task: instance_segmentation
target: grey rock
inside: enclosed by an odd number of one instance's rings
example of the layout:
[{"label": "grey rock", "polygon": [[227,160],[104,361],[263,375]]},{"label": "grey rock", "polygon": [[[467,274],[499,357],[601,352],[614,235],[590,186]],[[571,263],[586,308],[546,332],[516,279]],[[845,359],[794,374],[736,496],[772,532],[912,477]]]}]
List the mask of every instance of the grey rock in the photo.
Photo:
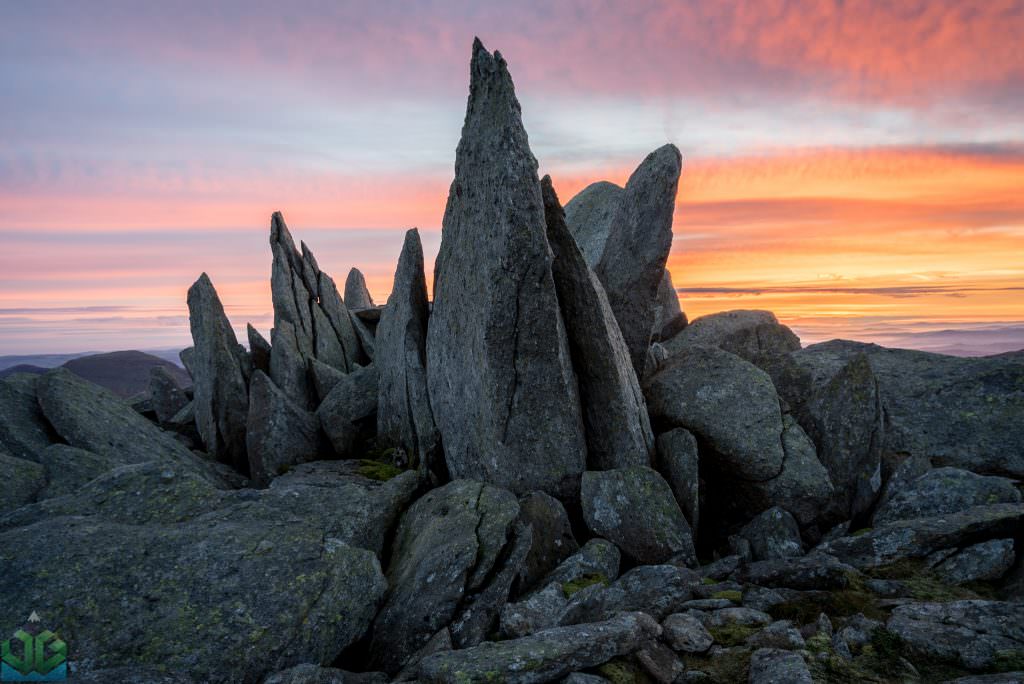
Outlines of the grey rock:
[{"label": "grey rock", "polygon": [[350,315],[350,319],[361,349],[364,356],[371,361],[375,358],[376,343],[375,334],[370,328],[367,323],[363,321],[359,315]]},{"label": "grey rock", "polygon": [[164,366],[154,366],[150,371],[149,394],[154,412],[159,423],[164,424],[176,415],[190,400],[178,383],[174,376],[170,374]]},{"label": "grey rock", "polygon": [[46,482],[46,469],[39,463],[11,456],[0,450],[0,472],[4,473],[0,484],[0,515],[32,502],[43,488]]},{"label": "grey rock", "polygon": [[38,494],[39,499],[51,498],[77,492],[82,486],[111,469],[124,465],[124,461],[120,457],[103,456],[63,444],[53,444],[39,454],[39,461],[46,469],[46,485]]},{"label": "grey rock", "polygon": [[272,674],[264,680],[262,684],[386,684],[390,680],[385,673],[353,673],[335,668],[325,667],[306,663]]},{"label": "grey rock", "polygon": [[270,374],[270,361],[272,350],[271,345],[257,329],[250,322],[247,326],[247,335],[249,347],[250,358],[252,362],[253,370],[259,370],[268,375]]},{"label": "grey rock", "polygon": [[1008,672],[994,674],[966,676],[951,680],[947,680],[944,684],[1021,684],[1024,680],[1024,670],[1020,671]]},{"label": "grey rock", "polygon": [[1024,658],[1024,604],[972,600],[943,603],[911,603],[896,607],[886,626],[887,630],[901,638],[910,649],[926,657],[955,664],[972,671],[987,670],[1000,661]]},{"label": "grey rock", "polygon": [[779,323],[774,314],[768,311],[756,310],[733,310],[700,317],[689,323],[682,331],[662,342],[671,356],[686,347],[695,345],[719,347],[749,361],[753,361],[763,354],[775,355],[788,353],[800,349],[799,338],[787,327]]},{"label": "grey rock", "polygon": [[352,268],[349,272],[346,279],[344,300],[350,310],[371,309],[375,307],[375,305],[367,287],[364,276],[358,268]]},{"label": "grey rock", "polygon": [[689,526],[667,483],[655,470],[642,466],[634,467],[602,471],[589,471],[583,474],[581,495],[584,515],[588,528],[596,534],[608,538],[627,554],[640,563],[662,563],[677,556],[689,565],[696,565],[696,554]]},{"label": "grey rock", "polygon": [[450,651],[454,649],[449,629],[445,627],[432,636],[424,646],[417,651],[409,658],[405,667],[395,676],[394,681],[398,682],[415,681],[419,664],[428,656],[443,652]]},{"label": "grey rock", "polygon": [[[883,459],[883,486],[876,504],[875,512],[882,510],[897,493],[907,488],[916,480],[932,469],[931,461],[925,456],[910,456],[902,458],[899,462],[893,463],[891,459]],[[888,468],[884,467],[888,464]]]},{"label": "grey rock", "polygon": [[995,504],[987,506],[976,506],[957,513],[937,517],[900,520],[877,527],[861,534],[843,537],[820,545],[817,550],[830,554],[859,569],[878,567],[906,559],[924,558],[939,550],[967,546],[991,539],[1012,536],[1024,518],[1024,504]]},{"label": "grey rock", "polygon": [[751,608],[734,606],[717,610],[709,614],[704,622],[705,626],[711,629],[725,627],[731,625],[738,625],[750,627],[763,627],[769,625],[772,621],[771,615]]},{"label": "grey rock", "polygon": [[733,554],[721,558],[700,568],[699,571],[702,576],[718,581],[725,579],[738,569],[741,564],[745,561],[738,555]]},{"label": "grey rock", "polygon": [[796,629],[790,621],[783,620],[771,623],[758,632],[747,639],[746,644],[754,649],[765,648],[795,650],[803,649],[806,645],[805,640],[798,629]]},{"label": "grey rock", "polygon": [[1010,570],[1015,560],[1014,543],[1013,539],[999,539],[981,543],[966,548],[938,564],[935,568],[940,577],[950,584],[958,585],[978,581],[989,581],[998,580]]},{"label": "grey rock", "polygon": [[82,673],[80,669],[73,672],[73,681],[77,684],[108,684],[113,681],[122,684],[196,684],[196,680],[183,674],[166,672],[161,666],[140,666],[114,667]]},{"label": "grey rock", "polygon": [[570,603],[562,587],[557,583],[550,583],[540,591],[536,592],[524,600],[517,603],[508,603],[502,609],[500,615],[500,633],[507,638],[517,638],[558,625]]},{"label": "grey rock", "polygon": [[995,476],[984,476],[956,468],[946,467],[928,471],[905,487],[895,492],[885,505],[876,511],[873,520],[875,525],[906,519],[940,516],[959,512],[974,506],[1002,503],[1020,503],[1022,497],[1012,480]]},{"label": "grey rock", "polygon": [[440,456],[439,438],[431,409],[427,386],[426,361],[426,339],[429,310],[422,249],[417,229],[407,231],[395,275],[393,288],[377,329],[375,359],[374,363],[380,374],[377,416],[377,435],[382,444],[403,449],[418,463],[422,463],[432,470],[440,470],[435,462]]},{"label": "grey rock", "polygon": [[388,576],[389,590],[385,604],[375,619],[369,652],[370,662],[389,672],[395,672],[439,630],[473,605],[467,598],[483,589],[501,551],[506,545],[519,509],[516,498],[508,492],[479,482],[460,480],[431,491],[417,501],[404,515],[395,536]]},{"label": "grey rock", "polygon": [[566,222],[581,251],[591,268],[595,268],[603,255],[623,193],[623,188],[609,181],[598,181],[584,188],[565,205]]},{"label": "grey rock", "polygon": [[694,599],[683,604],[683,608],[689,611],[700,611],[704,612],[718,610],[734,606],[737,603],[727,598],[707,598],[705,599]]},{"label": "grey rock", "polygon": [[803,546],[797,521],[786,511],[779,507],[773,507],[761,513],[741,529],[740,533],[750,544],[752,557],[755,561],[796,557],[804,555]]},{"label": "grey rock", "polygon": [[505,487],[518,494],[541,489],[562,499],[575,497],[587,458],[577,388],[551,270],[552,256],[547,241],[537,162],[530,151],[508,68],[500,54],[490,55],[477,40],[473,50],[470,93],[462,136],[456,155],[456,171],[443,221],[442,244],[435,264],[434,301],[427,337],[428,383],[432,408],[442,438],[449,473],[455,478],[475,478]]},{"label": "grey rock", "polygon": [[568,608],[562,619],[563,625],[605,619],[621,611],[640,611],[661,619],[672,613],[679,612],[683,604],[692,598],[694,585],[699,584],[699,577],[690,570],[672,565],[648,565],[634,568],[607,587],[603,587]]},{"label": "grey rock", "polygon": [[562,684],[605,684],[609,682],[609,680],[596,675],[575,672],[568,675],[562,680]]},{"label": "grey rock", "polygon": [[635,652],[634,657],[646,673],[658,684],[673,684],[685,671],[686,667],[682,660],[668,647],[657,641],[650,641]]},{"label": "grey rock", "polygon": [[856,569],[832,556],[816,552],[802,557],[759,561],[745,565],[740,570],[738,577],[740,581],[765,587],[804,590],[830,590],[846,588],[857,575]]},{"label": "grey rock", "polygon": [[812,677],[805,661],[799,654],[791,651],[776,649],[762,648],[757,650],[752,654],[748,679],[749,684],[812,684]]},{"label": "grey rock", "polygon": [[655,316],[652,331],[652,339],[657,341],[671,339],[689,324],[687,318],[680,308],[678,293],[673,284],[669,270],[665,268],[658,290],[655,305]]},{"label": "grey rock", "polygon": [[[188,291],[188,303],[191,333],[194,344],[191,362],[188,367],[193,380],[196,427],[209,453],[216,459],[233,466],[241,473],[248,467],[245,442],[248,405],[248,390],[240,359],[237,339],[210,279],[204,272]],[[70,443],[100,453],[104,451],[69,441]]]},{"label": "grey rock", "polygon": [[657,438],[657,469],[669,484],[676,499],[694,534],[697,533],[699,521],[699,458],[697,441],[691,433],[683,428],[677,428],[661,434]]},{"label": "grey rock", "polygon": [[588,265],[567,228],[564,214],[549,177],[545,176],[541,183],[548,238],[554,257],[552,272],[577,377],[587,442],[589,467],[595,471],[639,465],[650,466],[654,440],[645,403],[627,346],[601,283]]},{"label": "grey rock", "polygon": [[299,407],[261,371],[255,371],[250,390],[250,407],[247,425],[247,446],[250,476],[257,483],[264,484],[297,464],[316,460],[318,455],[320,425],[315,415]]},{"label": "grey rock", "polygon": [[607,540],[596,538],[590,540],[578,551],[564,561],[541,581],[538,586],[545,587],[552,583],[562,585],[567,583],[576,582],[588,576],[599,576],[611,581],[618,577],[621,558],[619,548]]},{"label": "grey rock", "polygon": [[630,353],[636,373],[642,374],[654,322],[657,293],[671,246],[673,216],[682,160],[679,150],[669,143],[648,155],[629,178],[618,204],[601,257],[594,270],[604,287]]},{"label": "grey rock", "polygon": [[573,534],[568,515],[560,502],[556,499],[542,492],[533,492],[520,498],[520,519],[533,529],[532,544],[519,575],[519,587],[527,589],[533,587],[537,582],[549,574],[565,560],[580,550],[579,546]]},{"label": "grey rock", "polygon": [[38,405],[36,395],[37,380],[33,382],[31,390],[22,391],[7,381],[0,381],[0,449],[6,450],[11,456],[32,461],[38,460],[38,454],[49,446],[52,441],[56,441],[52,431]]},{"label": "grey rock", "polygon": [[273,382],[291,401],[304,410],[311,410],[316,406],[313,383],[311,382],[309,368],[309,359],[313,358],[312,354],[303,352],[300,345],[300,333],[291,322],[283,320],[272,330],[272,353],[269,365],[269,377]]},{"label": "grey rock", "polygon": [[667,616],[662,623],[664,640],[675,650],[685,653],[695,654],[705,652],[713,645],[713,639],[701,621],[692,615],[685,613],[677,613]]},{"label": "grey rock", "polygon": [[194,381],[195,357],[195,346],[191,346],[181,350],[179,353],[179,359],[189,375]]},{"label": "grey rock", "polygon": [[469,649],[441,653],[428,657],[419,666],[420,681],[460,683],[502,681],[512,684],[531,684],[555,680],[575,671],[597,666],[613,658],[631,653],[645,643],[660,636],[660,627],[653,619],[641,613],[626,613],[602,622],[553,628],[523,638],[499,642],[488,642]]},{"label": "grey rock", "polygon": [[352,370],[357,363],[364,364],[370,358],[362,347],[359,334],[355,328],[354,319],[338,291],[336,284],[330,276],[321,271],[318,280],[319,303],[324,313],[334,329],[344,349],[348,370]]},{"label": "grey rock", "polygon": [[374,365],[358,368],[338,381],[321,403],[316,412],[324,432],[328,437],[337,455],[343,457],[350,456],[360,436],[372,431],[371,427],[376,424],[376,412],[378,404],[379,373]]},{"label": "grey rock", "polygon": [[347,374],[335,368],[316,359],[310,361],[309,368],[313,383],[313,387],[320,402],[323,401],[338,382],[342,381]]}]

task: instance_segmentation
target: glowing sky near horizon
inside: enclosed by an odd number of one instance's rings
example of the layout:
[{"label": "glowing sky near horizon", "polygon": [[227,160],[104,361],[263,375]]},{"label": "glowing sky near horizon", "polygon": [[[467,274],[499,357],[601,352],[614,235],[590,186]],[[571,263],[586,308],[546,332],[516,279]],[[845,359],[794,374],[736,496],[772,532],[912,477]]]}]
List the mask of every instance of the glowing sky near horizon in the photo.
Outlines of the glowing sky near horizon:
[{"label": "glowing sky near horizon", "polygon": [[420,227],[429,259],[434,256],[465,105],[470,47],[474,34],[509,60],[534,153],[565,201],[591,181],[607,179],[622,183],[647,152],[671,140],[685,156],[669,263],[684,308],[691,317],[730,308],[770,308],[809,342],[839,336],[926,347],[920,336],[938,330],[995,331],[999,349],[1024,345],[1024,1],[769,1],[551,2],[285,3],[255,2],[41,2],[0,4],[0,242],[0,354],[176,347],[189,342],[185,291],[201,271],[209,272],[236,327],[270,328],[268,217],[277,209],[339,283],[353,264],[365,271],[376,299],[385,300],[405,227]]}]

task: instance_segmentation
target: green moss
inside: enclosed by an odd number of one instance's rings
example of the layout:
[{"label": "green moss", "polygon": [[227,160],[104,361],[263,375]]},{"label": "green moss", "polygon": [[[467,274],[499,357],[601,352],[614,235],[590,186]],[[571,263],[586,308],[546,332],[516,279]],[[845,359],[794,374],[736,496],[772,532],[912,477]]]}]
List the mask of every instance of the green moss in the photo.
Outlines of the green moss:
[{"label": "green moss", "polygon": [[719,583],[719,581],[714,579],[710,577],[703,577],[701,580],[701,584],[708,586],[715,585]]},{"label": "green moss", "polygon": [[716,643],[725,646],[738,646],[744,644],[747,638],[760,631],[760,628],[752,626],[735,623],[729,623],[719,627],[712,627],[708,631]]},{"label": "green moss", "polygon": [[360,464],[357,470],[358,474],[369,479],[381,481],[387,481],[397,476],[404,471],[390,464],[370,459],[360,459]]},{"label": "green moss", "polygon": [[1003,650],[996,653],[994,661],[993,668],[996,672],[1003,672],[1024,671],[1024,651],[1020,650]]},{"label": "green moss", "polygon": [[920,560],[905,560],[868,571],[869,575],[876,578],[899,581],[913,598],[920,601],[943,602],[994,596],[994,588],[983,583],[976,583],[969,586],[956,586],[947,584]]},{"label": "green moss", "polygon": [[602,676],[614,684],[650,684],[650,680],[646,673],[637,665],[629,660],[621,659],[614,659],[598,667],[597,672]]},{"label": "green moss", "polygon": [[850,535],[856,537],[862,536],[871,532],[874,529],[870,527],[867,527],[856,530]]},{"label": "green moss", "polygon": [[584,575],[575,580],[568,582],[562,584],[562,590],[565,597],[570,598],[578,592],[590,586],[597,584],[602,584],[608,587],[609,581],[605,575],[598,573]]},{"label": "green moss", "polygon": [[726,599],[735,603],[741,603],[742,599],[742,592],[738,590],[728,590],[716,592],[712,596],[713,599]]},{"label": "green moss", "polygon": [[692,655],[687,655],[683,657],[687,670],[697,670],[707,673],[714,684],[734,684],[738,682],[744,682],[748,681],[751,650],[747,648],[738,648],[716,653],[715,657]]},{"label": "green moss", "polygon": [[825,653],[831,651],[831,641],[827,634],[823,632],[819,632],[806,640],[805,645],[807,650],[813,653]]}]

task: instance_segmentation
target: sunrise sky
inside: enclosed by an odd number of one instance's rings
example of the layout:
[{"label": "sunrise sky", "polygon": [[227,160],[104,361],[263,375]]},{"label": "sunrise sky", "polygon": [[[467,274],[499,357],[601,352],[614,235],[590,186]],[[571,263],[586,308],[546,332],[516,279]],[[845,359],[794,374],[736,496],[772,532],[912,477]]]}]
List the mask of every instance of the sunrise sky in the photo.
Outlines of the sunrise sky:
[{"label": "sunrise sky", "polygon": [[249,320],[266,333],[271,324],[269,219],[276,209],[340,284],[353,264],[365,271],[377,301],[386,299],[405,227],[420,227],[429,259],[435,254],[465,106],[473,35],[509,60],[534,153],[564,201],[593,180],[623,181],[647,152],[671,140],[684,156],[670,266],[685,312],[694,316],[732,308],[771,308],[808,343],[839,336],[902,346],[979,353],[1024,347],[1024,0],[821,1],[503,2],[51,2],[37,0],[0,4],[0,354],[181,347],[189,343],[185,291],[202,270],[208,271],[239,331]]}]

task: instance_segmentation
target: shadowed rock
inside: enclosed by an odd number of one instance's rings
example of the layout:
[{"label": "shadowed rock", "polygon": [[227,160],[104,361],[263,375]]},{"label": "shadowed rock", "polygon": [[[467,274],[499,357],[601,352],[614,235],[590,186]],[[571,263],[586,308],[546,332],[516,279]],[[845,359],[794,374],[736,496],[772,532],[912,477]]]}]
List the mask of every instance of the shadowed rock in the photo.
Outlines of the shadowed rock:
[{"label": "shadowed rock", "polygon": [[627,347],[600,281],[588,265],[568,230],[564,214],[549,177],[545,176],[541,183],[547,227],[547,237],[554,255],[552,271],[579,386],[588,450],[588,461],[591,469],[600,470],[650,464],[654,440],[645,403]]},{"label": "shadowed rock", "polygon": [[346,305],[352,310],[367,309],[374,308],[375,305],[367,287],[364,276],[358,268],[352,268],[348,273],[345,284],[345,293],[344,297]]},{"label": "shadowed rock", "polygon": [[38,493],[42,490],[46,483],[46,472],[44,466],[39,463],[20,458],[14,457],[0,451],[0,470],[3,474],[0,484],[0,515],[34,501]]},{"label": "shadowed rock", "polygon": [[601,258],[594,269],[605,288],[611,308],[619,324],[637,374],[642,373],[654,323],[657,295],[672,241],[672,221],[681,166],[681,155],[674,145],[668,144],[650,154],[632,174],[621,196]]},{"label": "shadowed rock", "polygon": [[665,336],[663,344],[671,355],[688,345],[716,346],[752,362],[761,354],[782,354],[801,349],[799,339],[788,327],[779,323],[774,314],[769,311],[757,310],[736,310],[712,314],[695,319],[673,336]]},{"label": "shadowed rock", "polygon": [[893,494],[891,499],[877,509],[873,517],[873,524],[879,525],[902,519],[910,519],[922,517],[936,517],[959,512],[974,506],[1002,503],[1020,503],[1022,496],[1011,479],[994,476],[983,476],[959,469],[946,467],[930,470]]},{"label": "shadowed rock", "polygon": [[378,405],[379,374],[375,366],[359,367],[351,373],[340,378],[319,406],[316,412],[324,432],[328,437],[337,455],[344,458],[351,456],[354,448],[362,437],[372,434],[376,421],[376,413]]},{"label": "shadowed rock", "polygon": [[530,588],[539,580],[554,570],[560,563],[573,554],[579,551],[579,546],[574,536],[566,510],[558,500],[542,492],[534,492],[520,498],[521,521],[531,527],[533,531],[532,543],[519,577],[521,588]]},{"label": "shadowed rock", "polygon": [[271,345],[251,323],[247,325],[247,336],[249,345],[250,357],[252,362],[253,370],[259,370],[269,375],[270,371],[270,367]]},{"label": "shadowed rock", "polygon": [[166,423],[178,413],[190,400],[178,383],[175,377],[168,372],[164,366],[155,366],[150,372],[149,394],[153,409],[159,423]]},{"label": "shadowed rock", "polygon": [[587,458],[576,382],[551,271],[552,254],[548,245],[536,159],[531,155],[509,71],[501,54],[490,55],[477,40],[473,49],[470,92],[462,135],[456,154],[456,171],[444,217],[442,242],[435,269],[435,298],[427,336],[428,381],[431,403],[452,477],[482,479],[521,493],[540,489],[561,497],[574,497]]},{"label": "shadowed rock", "polygon": [[673,284],[669,270],[665,268],[657,293],[654,322],[652,329],[652,340],[658,341],[670,339],[682,330],[689,324],[686,316],[681,309],[677,292]]},{"label": "shadowed rock", "polygon": [[47,468],[47,484],[38,496],[40,500],[77,492],[82,486],[111,469],[124,465],[122,458],[96,454],[64,444],[54,444],[40,453],[40,463]]},{"label": "shadowed rock", "polygon": [[377,417],[377,436],[383,445],[403,448],[415,463],[422,463],[432,470],[436,469],[435,461],[438,456],[438,436],[431,410],[427,387],[426,360],[426,337],[429,311],[422,248],[417,229],[407,231],[395,275],[393,288],[377,329],[375,365],[380,375]]},{"label": "shadowed rock", "polygon": [[188,304],[191,330],[194,346],[188,367],[193,379],[196,427],[206,446],[206,450],[215,458],[231,465],[241,472],[246,472],[248,467],[245,443],[246,420],[248,409],[248,389],[242,368],[237,339],[210,279],[204,272],[188,291]]},{"label": "shadowed rock", "polygon": [[695,438],[690,432],[682,428],[677,428],[657,436],[657,469],[669,485],[695,536],[699,523],[699,461],[698,446]]},{"label": "shadowed rock", "polygon": [[318,456],[319,434],[319,422],[315,415],[297,406],[261,371],[257,371],[253,377],[250,393],[250,407],[247,425],[247,442],[250,474],[255,483],[264,484],[297,464],[314,460]]},{"label": "shadowed rock", "polygon": [[310,379],[308,359],[314,359],[311,355],[304,354],[301,350],[300,333],[291,322],[283,321],[272,330],[272,351],[269,367],[269,377],[274,383],[291,401],[304,410],[309,410],[315,406],[313,383]]},{"label": "shadowed rock", "polygon": [[598,181],[586,187],[571,199],[565,206],[566,223],[591,269],[596,267],[603,254],[623,192],[622,187],[607,181]]},{"label": "shadowed rock", "polygon": [[17,388],[7,380],[1,380],[0,385],[0,447],[15,457],[33,461],[38,460],[38,454],[49,446],[56,438],[40,409],[36,396],[37,380],[33,380],[31,385],[26,384],[25,391]]}]

